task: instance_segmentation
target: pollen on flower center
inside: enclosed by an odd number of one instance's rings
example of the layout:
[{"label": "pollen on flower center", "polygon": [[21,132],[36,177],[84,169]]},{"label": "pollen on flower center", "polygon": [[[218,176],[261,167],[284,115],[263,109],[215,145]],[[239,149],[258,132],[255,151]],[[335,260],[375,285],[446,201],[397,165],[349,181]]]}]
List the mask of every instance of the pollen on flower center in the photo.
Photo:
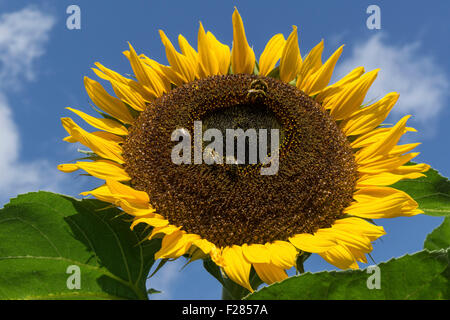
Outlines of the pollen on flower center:
[{"label": "pollen on flower center", "polygon": [[[147,192],[153,207],[173,225],[180,226],[187,232],[197,234],[218,246],[225,246],[271,242],[275,240],[286,240],[292,235],[307,232],[311,233],[320,228],[328,227],[338,218],[342,216],[342,210],[351,203],[357,176],[355,159],[345,136],[319,104],[296,88],[275,79],[242,74],[236,75],[214,76],[189,83],[173,90],[152,103],[133,124],[123,148],[124,166],[131,179],[133,188]],[[224,164],[174,164],[171,160],[171,152],[174,142],[170,140],[172,132],[178,128],[186,128],[193,135],[194,121],[203,121],[203,130],[214,128],[221,130],[239,128],[244,129],[280,129],[279,169],[276,175],[261,175],[256,165],[231,166]]]}]

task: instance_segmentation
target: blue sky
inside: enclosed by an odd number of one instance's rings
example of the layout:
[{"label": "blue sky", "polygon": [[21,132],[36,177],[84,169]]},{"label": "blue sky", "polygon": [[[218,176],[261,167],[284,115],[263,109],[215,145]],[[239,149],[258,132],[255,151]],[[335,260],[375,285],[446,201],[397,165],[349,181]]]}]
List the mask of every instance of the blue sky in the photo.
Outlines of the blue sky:
[{"label": "blue sky", "polygon": [[[448,16],[450,12],[450,1],[435,1],[432,6],[419,1],[177,1],[149,1],[139,0],[117,1],[70,1],[56,0],[28,1],[18,0],[12,1],[0,0],[0,159],[0,206],[15,194],[42,189],[77,196],[79,192],[95,187],[100,183],[87,177],[59,173],[56,169],[57,164],[71,161],[77,157],[76,147],[61,140],[66,134],[60,123],[60,118],[70,114],[64,107],[73,107],[89,112],[90,102],[83,85],[84,75],[96,78],[91,69],[96,61],[121,73],[131,73],[131,68],[121,52],[127,49],[127,43],[131,42],[137,51],[161,62],[167,62],[158,32],[162,28],[174,43],[179,32],[195,45],[199,21],[221,41],[231,46],[232,36],[231,16],[235,5],[239,9],[245,25],[248,40],[258,57],[271,35],[282,32],[287,38],[293,25],[298,25],[301,52],[304,56],[321,38],[325,40],[324,58],[328,56],[342,44],[347,44],[336,69],[336,76],[343,75],[352,68],[362,65],[368,70],[382,68],[366,100],[380,98],[390,91],[399,91],[400,99],[387,123],[391,123],[406,113],[414,115],[409,124],[420,131],[408,136],[405,141],[419,141],[423,143],[418,149],[421,153],[417,160],[428,163],[445,175],[450,176],[449,120],[450,56]],[[171,264],[150,280],[149,286],[165,291],[156,297],[163,299],[220,299],[220,287],[216,280],[203,270],[200,263],[193,263],[180,272],[183,260]],[[379,221],[389,233],[374,244],[373,258],[377,262],[420,250],[426,235],[441,222],[440,218],[418,216],[413,218],[399,218]],[[81,30],[67,30],[66,25],[66,8],[71,4],[77,4],[81,9]],[[381,10],[381,30],[370,30],[366,28],[367,6],[377,4]],[[306,270],[316,271],[333,268],[314,255],[306,264]]]}]

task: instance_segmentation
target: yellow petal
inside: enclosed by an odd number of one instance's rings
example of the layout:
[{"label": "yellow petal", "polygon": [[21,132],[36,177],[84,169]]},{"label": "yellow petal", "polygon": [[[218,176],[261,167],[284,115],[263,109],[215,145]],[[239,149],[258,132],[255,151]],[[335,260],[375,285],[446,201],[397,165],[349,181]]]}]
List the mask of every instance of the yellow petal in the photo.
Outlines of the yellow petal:
[{"label": "yellow petal", "polygon": [[91,134],[97,137],[104,139],[108,141],[115,142],[119,144],[125,142],[125,139],[121,136],[116,135],[109,132],[101,131],[95,131],[91,133]]},{"label": "yellow petal", "polygon": [[[121,207],[123,211],[127,213],[136,217],[145,217],[150,218],[163,219],[163,217],[155,213],[156,210],[148,203],[137,202],[132,199],[124,199],[130,197],[125,196],[115,195],[116,199],[117,199],[115,203],[116,205]],[[157,221],[158,225],[154,225],[154,227],[165,225],[163,222]]]},{"label": "yellow petal", "polygon": [[165,47],[167,59],[176,72],[183,76],[184,80],[186,83],[194,80],[196,73],[196,66],[194,61],[192,61],[186,56],[177,52],[170,41],[161,29],[159,31],[162,42]]},{"label": "yellow petal", "polygon": [[351,143],[352,148],[358,149],[361,148],[369,146],[378,141],[382,138],[389,134],[389,132],[391,128],[386,127],[382,127],[370,131],[367,133],[358,137],[357,139],[352,142]]},{"label": "yellow petal", "polygon": [[391,156],[390,154],[381,158],[380,160],[373,161],[365,163],[361,163],[358,167],[358,171],[362,174],[375,174],[383,172],[390,171],[408,162],[420,154],[418,153],[410,153],[400,156]]},{"label": "yellow petal", "polygon": [[117,202],[117,197],[113,194],[111,192],[107,186],[103,185],[99,187],[90,191],[81,192],[80,194],[84,196],[86,196],[91,195],[100,200],[114,204]]},{"label": "yellow petal", "polygon": [[405,166],[401,166],[392,171],[392,173],[399,174],[405,174],[421,172],[425,172],[429,170],[430,168],[431,167],[427,164],[422,163],[420,164],[411,165]]},{"label": "yellow petal", "polygon": [[263,263],[254,263],[253,266],[256,272],[261,280],[268,284],[270,284],[281,281],[289,277],[287,275],[284,269],[278,267],[271,264]]},{"label": "yellow petal", "polygon": [[232,280],[238,284],[252,292],[254,291],[250,285],[249,280],[251,265],[245,258],[243,254],[242,249],[240,246],[233,245],[232,247],[225,247],[223,250],[222,257],[224,261],[224,265],[223,269],[227,276]]},{"label": "yellow petal", "polygon": [[118,196],[126,199],[130,201],[131,202],[147,204],[149,203],[149,197],[147,193],[143,191],[140,191],[116,181],[111,179],[107,179],[109,180],[106,180],[106,184],[110,190],[112,194],[114,194]]},{"label": "yellow petal", "polygon": [[360,150],[355,154],[355,158],[358,164],[366,163],[371,161],[375,158],[388,154],[397,143],[405,131],[406,123],[410,116],[405,116],[393,127],[388,130],[386,135],[374,143]]},{"label": "yellow petal", "polygon": [[106,160],[99,160],[92,162],[77,162],[76,165],[81,169],[85,171],[93,176],[104,180],[111,179],[119,181],[127,181],[131,180],[131,179],[122,166],[114,162]]},{"label": "yellow petal", "polygon": [[390,152],[389,153],[390,156],[400,155],[410,151],[420,145],[422,143],[413,143],[409,144],[399,145],[394,146]]},{"label": "yellow petal", "polygon": [[219,66],[217,58],[215,53],[212,48],[212,46],[207,36],[203,27],[201,21],[200,24],[198,33],[199,67],[199,74],[202,78],[218,74],[219,72]]},{"label": "yellow petal", "polygon": [[180,34],[178,37],[178,42],[182,53],[192,61],[197,61],[198,59],[198,54],[195,50],[184,37]]},{"label": "yellow petal", "polygon": [[310,95],[314,95],[325,88],[328,84],[331,78],[335,65],[341,54],[343,49],[343,45],[337,49],[329,59],[313,74],[308,78],[305,84],[302,89],[306,94]]},{"label": "yellow petal", "polygon": [[111,80],[111,84],[116,95],[124,102],[134,109],[138,111],[142,111],[146,108],[146,104],[145,100],[139,92],[132,88],[128,85],[117,81]]},{"label": "yellow petal", "polygon": [[85,77],[84,82],[86,90],[89,96],[95,105],[105,112],[109,114],[115,118],[125,123],[132,124],[134,120],[126,106],[118,99],[109,95],[103,87],[99,83],[94,80]]},{"label": "yellow petal", "polygon": [[[346,249],[348,249],[358,262],[366,263],[367,264],[368,262],[364,252],[362,252],[354,248],[349,247]],[[357,269],[356,267],[353,269]]]},{"label": "yellow petal", "polygon": [[354,69],[341,79],[329,87],[338,87],[343,86],[352,82],[356,80],[363,75],[365,71],[364,68],[365,67],[358,67]]},{"label": "yellow petal", "polygon": [[[140,60],[144,66],[146,71],[149,66],[158,76],[159,78],[159,84],[161,87],[161,91],[166,92],[170,91],[172,89],[170,80],[165,73],[163,69],[165,67],[170,69],[170,67],[166,67],[152,59],[149,58],[143,54],[139,55]],[[131,55],[129,51],[124,51],[124,54],[130,59]],[[174,71],[171,72],[175,73]],[[152,99],[148,100],[149,101]]]},{"label": "yellow petal", "polygon": [[128,130],[122,125],[118,122],[114,120],[110,119],[106,119],[96,118],[78,110],[67,107],[67,109],[73,112],[79,116],[89,124],[94,127],[114,134],[121,135],[128,135]]},{"label": "yellow petal", "polygon": [[98,62],[93,63],[100,69],[100,71],[94,68],[92,68],[95,73],[101,78],[108,81],[113,80],[126,84],[131,80],[129,79],[124,77],[115,71],[105,67],[101,64]]},{"label": "yellow petal", "polygon": [[266,243],[265,245],[269,251],[271,259],[270,258],[270,263],[273,265],[283,269],[289,269],[293,266],[296,265],[296,261],[298,253],[296,248],[290,243],[285,241],[275,241],[272,243]]},{"label": "yellow petal", "polygon": [[78,126],[72,119],[68,118],[63,118],[61,119],[63,126],[70,135],[72,137],[90,149],[99,156],[103,158],[112,160],[120,164],[125,163],[121,154],[122,150],[121,146],[117,143],[97,136],[93,134],[87,132]]},{"label": "yellow petal", "polygon": [[326,109],[330,109],[330,115],[336,120],[341,120],[347,118],[360,108],[367,92],[377,76],[379,69],[372,71],[365,74],[358,79],[346,85],[345,88],[341,91],[324,100],[323,104]]},{"label": "yellow petal", "polygon": [[325,252],[318,254],[323,258],[329,263],[343,270],[351,268],[352,269],[358,269],[358,264],[357,266],[356,260],[349,249],[343,245],[338,245]]},{"label": "yellow petal", "polygon": [[383,172],[376,174],[367,174],[360,177],[357,182],[357,188],[365,187],[370,186],[388,186],[393,184],[401,180],[408,179],[414,179],[425,176],[424,174],[417,172],[408,173],[404,174],[397,174],[389,172]]},{"label": "yellow petal", "polygon": [[230,63],[231,57],[231,53],[229,48],[227,45],[223,44],[215,38],[215,37],[212,33],[208,31],[206,35],[209,43],[210,43],[210,47],[215,56],[216,57],[219,69],[219,74],[225,75],[228,74]]},{"label": "yellow petal", "polygon": [[225,263],[222,254],[222,249],[214,246],[210,252],[210,256],[212,261],[218,266],[223,267],[225,266]]},{"label": "yellow petal", "polygon": [[345,89],[345,86],[360,78],[362,74],[364,74],[365,71],[363,67],[358,67],[353,70],[341,79],[335,83],[329,86],[324,89],[316,96],[315,100],[321,103],[323,103],[324,100],[328,99],[339,92]]},{"label": "yellow petal", "polygon": [[254,69],[255,63],[255,55],[253,51],[248,44],[246,37],[243,22],[236,7],[232,17],[233,25],[233,43],[231,56],[231,60],[232,70],[234,74],[244,73],[248,74],[252,74]]},{"label": "yellow petal", "polygon": [[[163,217],[159,215],[155,214],[155,210],[151,207],[150,203],[141,198],[139,191],[133,192],[132,190],[123,192],[118,192],[117,189],[122,189],[127,186],[124,186],[119,183],[112,180],[108,180],[106,184],[100,187],[93,190],[80,193],[85,196],[90,194],[100,200],[108,202],[120,207],[126,212],[131,215],[139,217],[150,217],[158,218],[162,219]],[[111,188],[111,184],[114,183],[120,185],[115,188]]]},{"label": "yellow petal", "polygon": [[149,93],[151,95],[155,97],[160,97],[165,91],[164,83],[156,71],[152,68],[143,63],[143,62],[137,55],[134,49],[130,43],[129,46],[129,51],[127,57],[129,58],[130,64],[137,79]]},{"label": "yellow petal", "polygon": [[259,74],[262,76],[267,76],[270,72],[275,66],[278,61],[281,57],[286,40],[284,38],[283,34],[275,34],[269,41],[260,57],[259,62]]},{"label": "yellow petal", "polygon": [[143,218],[138,218],[134,220],[130,227],[132,230],[137,224],[141,223],[145,223],[153,227],[162,227],[168,225],[168,221],[164,219],[157,218],[153,218],[141,217]]},{"label": "yellow petal", "polygon": [[251,263],[269,263],[270,261],[271,256],[269,251],[264,245],[260,244],[252,244],[248,245],[243,243],[242,247],[242,251],[245,258]]},{"label": "yellow petal", "polygon": [[321,56],[324,48],[324,44],[323,40],[313,48],[308,54],[302,63],[298,74],[296,86],[302,91],[308,81],[309,77],[319,69],[322,65]]},{"label": "yellow petal", "polygon": [[63,142],[64,141],[71,143],[77,143],[78,141],[78,140],[71,136],[66,136],[68,137],[63,138]]},{"label": "yellow petal", "polygon": [[205,239],[198,239],[193,241],[193,245],[194,245],[198,248],[205,254],[209,254],[215,247],[215,245]]},{"label": "yellow petal", "polygon": [[[358,149],[361,148],[369,146],[387,137],[389,134],[392,128],[387,127],[384,127],[380,128],[374,129],[365,134],[360,136],[355,140],[351,143],[352,148]],[[409,127],[405,127],[403,134],[410,131],[415,131],[415,129]]]},{"label": "yellow petal", "polygon": [[342,130],[347,136],[354,135],[359,135],[364,134],[375,128],[381,124],[385,119],[397,101],[399,97],[398,93],[393,92],[388,94],[382,99],[375,103],[358,111],[352,115],[349,119],[345,120],[340,126]]},{"label": "yellow petal", "polygon": [[300,71],[302,60],[300,53],[298,42],[297,27],[293,25],[293,30],[287,40],[282,53],[280,60],[280,79],[285,82],[288,83],[294,79]]},{"label": "yellow petal", "polygon": [[403,216],[413,216],[423,212],[418,209],[418,204],[409,195],[402,191],[393,188],[385,187],[365,187],[355,192],[354,197],[355,201],[351,205],[344,209],[344,213],[354,216],[371,219],[388,218]]},{"label": "yellow petal", "polygon": [[328,234],[329,238],[334,238],[336,242],[347,247],[351,247],[361,251],[367,253],[372,251],[372,247],[371,242],[369,238],[362,234],[356,234],[348,230],[334,227],[331,228],[321,229],[320,232]]},{"label": "yellow petal", "polygon": [[321,234],[317,233],[313,235],[305,233],[303,234],[298,234],[294,236],[289,238],[289,241],[297,248],[303,251],[313,253],[317,253],[326,251],[335,246],[336,242]]},{"label": "yellow petal", "polygon": [[182,228],[171,225],[166,225],[168,226],[160,227],[154,227],[151,234],[148,238],[148,240],[150,240],[156,237],[160,237],[161,235],[166,236],[164,235],[169,235],[180,230]]},{"label": "yellow petal", "polygon": [[153,60],[143,56],[142,60],[146,68],[150,67],[161,79],[161,84],[165,92],[172,90],[171,84],[175,84],[176,86],[180,86],[186,83],[186,79],[182,75],[175,71],[172,67],[163,65]]},{"label": "yellow petal", "polygon": [[171,258],[177,258],[181,256],[187,252],[191,245],[194,239],[200,238],[198,237],[200,236],[191,234],[187,234],[182,231],[177,231],[170,234],[164,236],[161,245],[161,249],[155,253],[155,259],[166,258],[164,259]]},{"label": "yellow petal", "polygon": [[354,217],[347,217],[349,218],[340,219],[336,220],[333,225],[333,228],[343,230],[350,233],[358,235],[363,235],[373,241],[386,234],[382,226],[377,226],[363,219]]},{"label": "yellow petal", "polygon": [[58,170],[59,170],[66,173],[70,173],[75,171],[79,169],[79,167],[75,164],[61,164],[57,166]]},{"label": "yellow petal", "polygon": [[[101,79],[109,81],[113,86],[113,90],[115,83],[119,83],[122,85],[127,87],[135,93],[139,95],[144,101],[151,101],[156,95],[155,93],[151,94],[137,81],[126,78],[115,72],[102,66],[100,63],[96,62],[95,64],[100,69],[92,68],[92,69]],[[117,92],[115,89],[114,91],[117,96]],[[119,98],[121,98],[123,102],[123,100],[120,96]],[[129,58],[129,53],[128,56]]]}]

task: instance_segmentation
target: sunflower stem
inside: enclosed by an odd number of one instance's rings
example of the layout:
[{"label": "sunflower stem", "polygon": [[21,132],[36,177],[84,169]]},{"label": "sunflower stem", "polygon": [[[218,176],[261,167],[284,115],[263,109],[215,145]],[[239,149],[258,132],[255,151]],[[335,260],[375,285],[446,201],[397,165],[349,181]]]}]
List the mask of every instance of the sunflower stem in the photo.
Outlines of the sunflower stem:
[{"label": "sunflower stem", "polygon": [[311,255],[311,253],[303,252],[301,252],[298,256],[297,258],[296,265],[297,274],[302,274],[305,272],[304,267],[304,263]]},{"label": "sunflower stem", "polygon": [[305,272],[304,269],[303,263],[297,263],[297,268],[298,274],[301,274]]}]

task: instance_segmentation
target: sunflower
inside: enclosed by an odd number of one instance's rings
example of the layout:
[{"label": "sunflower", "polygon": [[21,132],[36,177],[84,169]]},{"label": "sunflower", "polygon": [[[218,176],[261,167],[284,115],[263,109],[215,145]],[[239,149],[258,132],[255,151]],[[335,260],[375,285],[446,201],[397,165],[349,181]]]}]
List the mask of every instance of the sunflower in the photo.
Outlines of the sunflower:
[{"label": "sunflower", "polygon": [[[407,193],[388,186],[400,180],[419,178],[430,167],[425,164],[406,164],[419,154],[411,152],[419,143],[397,145],[404,132],[416,130],[406,126],[408,115],[392,126],[381,125],[400,96],[396,93],[389,93],[380,100],[369,105],[362,105],[365,95],[377,76],[378,70],[366,72],[363,67],[356,68],[334,84],[329,85],[333,70],[343,49],[342,45],[323,63],[321,58],[324,45],[322,40],[303,59],[299,47],[296,26],[286,40],[282,34],[276,34],[269,40],[258,61],[247,41],[241,17],[236,9],[232,15],[233,31],[233,48],[219,42],[200,22],[196,51],[181,34],[178,41],[181,52],[177,51],[163,31],[159,31],[169,64],[163,65],[142,54],[138,55],[132,46],[125,53],[135,76],[128,78],[98,63],[93,70],[100,78],[109,82],[115,95],[108,93],[99,82],[85,77],[84,84],[101,117],[94,117],[78,110],[67,108],[99,131],[87,132],[69,118],[62,118],[62,123],[69,135],[64,140],[72,143],[78,142],[91,149],[82,161],[58,166],[63,173],[82,170],[106,183],[81,195],[90,195],[119,207],[133,218],[131,228],[142,223],[152,227],[147,239],[162,238],[161,247],[154,259],[175,259],[183,255],[194,259],[211,259],[222,271],[223,275],[250,291],[254,291],[249,280],[251,271],[268,284],[285,279],[287,270],[296,265],[297,258],[302,254],[316,253],[331,264],[341,269],[358,268],[358,262],[367,263],[366,255],[372,251],[372,242],[386,233],[382,227],[374,224],[373,219],[412,216],[422,213],[417,204]],[[227,128],[260,128],[280,130],[279,171],[273,175],[260,175],[260,164],[174,164],[171,160],[171,151],[174,143],[170,136],[176,128],[186,128],[191,133],[197,120],[202,120],[202,131],[215,127],[223,132]]]}]

